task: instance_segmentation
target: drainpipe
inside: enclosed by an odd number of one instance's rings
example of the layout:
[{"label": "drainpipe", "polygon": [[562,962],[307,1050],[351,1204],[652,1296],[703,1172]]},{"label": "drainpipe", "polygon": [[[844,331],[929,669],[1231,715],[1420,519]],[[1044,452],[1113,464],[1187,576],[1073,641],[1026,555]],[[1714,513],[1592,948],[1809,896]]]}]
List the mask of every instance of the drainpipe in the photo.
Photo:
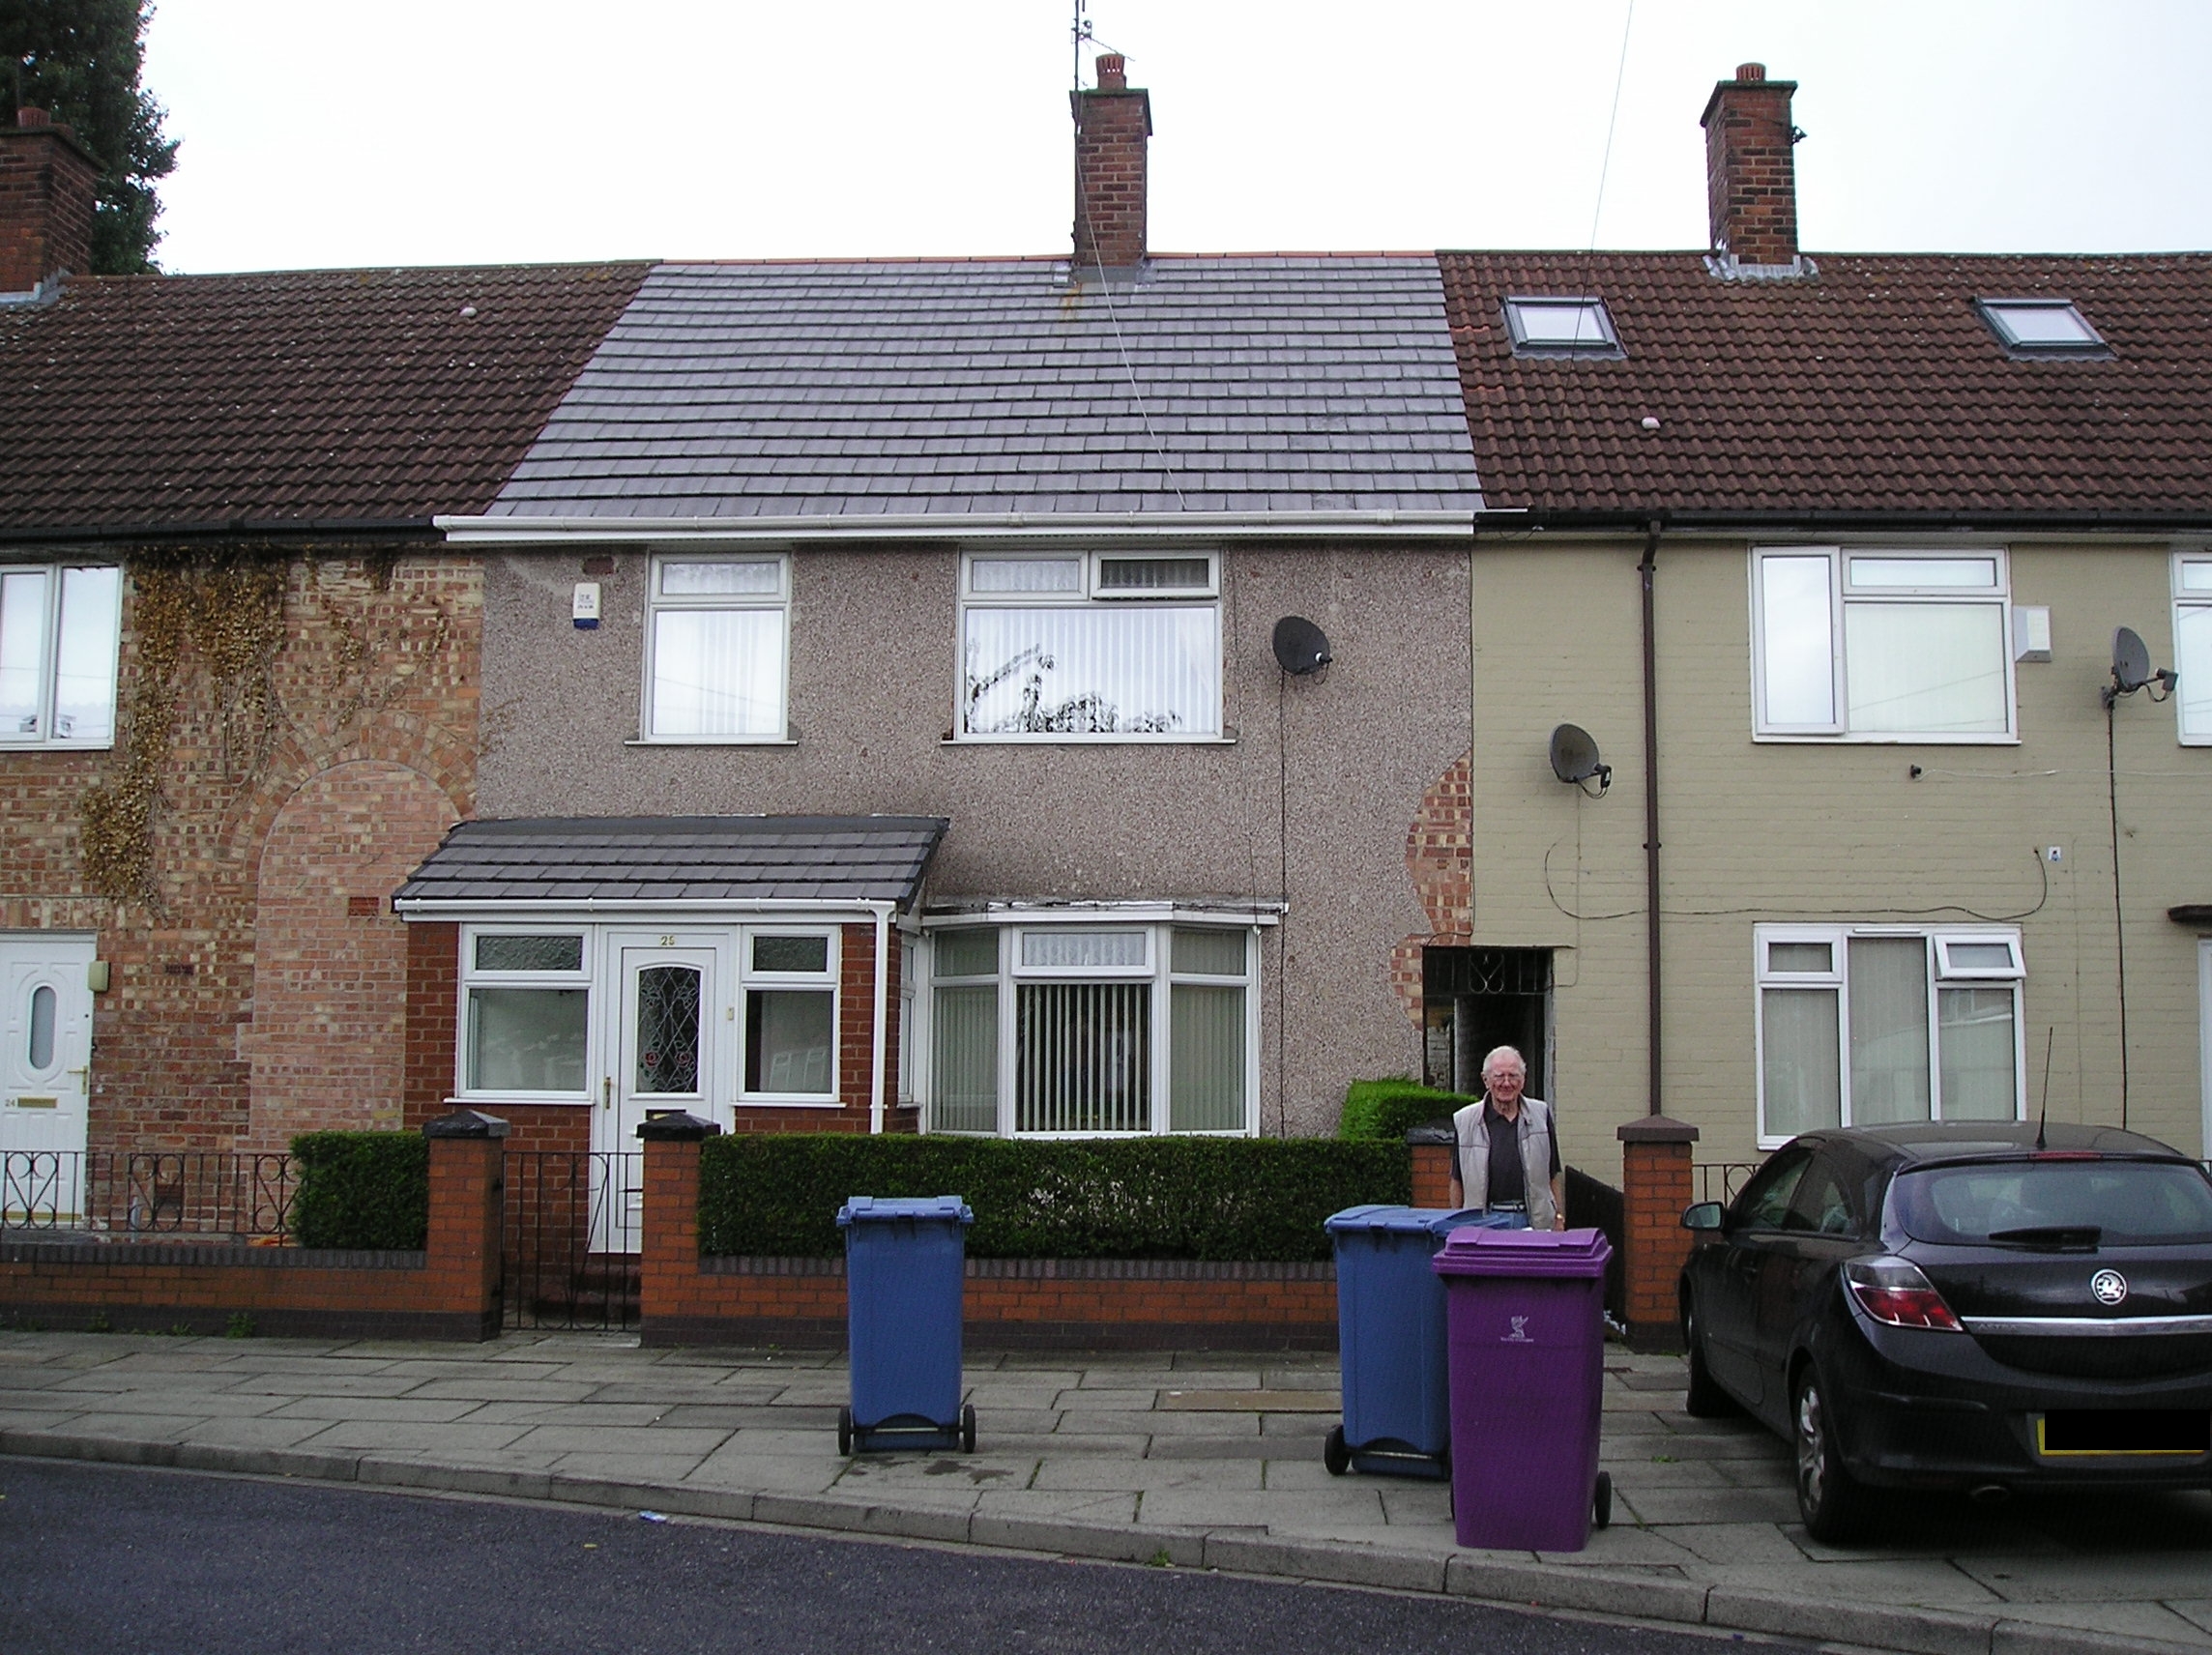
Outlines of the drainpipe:
[{"label": "drainpipe", "polygon": [[1648,523],[1643,558],[1638,566],[1641,584],[1644,708],[1644,805],[1646,886],[1648,1004],[1648,1115],[1662,1117],[1662,968],[1658,743],[1654,583],[1656,555],[1664,526],[1654,519]]},{"label": "drainpipe", "polygon": [[887,902],[870,903],[875,918],[874,1015],[872,1031],[870,1125],[870,1135],[881,1135],[885,1127],[887,1061],[888,964],[892,905]]}]

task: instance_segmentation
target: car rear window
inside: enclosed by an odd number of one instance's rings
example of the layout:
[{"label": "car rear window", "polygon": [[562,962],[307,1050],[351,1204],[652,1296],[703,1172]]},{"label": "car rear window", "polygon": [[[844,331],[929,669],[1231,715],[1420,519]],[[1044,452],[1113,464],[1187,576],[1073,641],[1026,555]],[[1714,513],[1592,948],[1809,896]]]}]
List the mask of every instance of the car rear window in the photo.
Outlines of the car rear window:
[{"label": "car rear window", "polygon": [[1891,1205],[1896,1219],[1914,1239],[1941,1243],[2034,1245],[2094,1229],[2099,1246],[2140,1246],[2212,1242],[2212,1181],[2191,1165],[2109,1159],[2052,1159],[1937,1167],[1900,1174],[1892,1187]]}]

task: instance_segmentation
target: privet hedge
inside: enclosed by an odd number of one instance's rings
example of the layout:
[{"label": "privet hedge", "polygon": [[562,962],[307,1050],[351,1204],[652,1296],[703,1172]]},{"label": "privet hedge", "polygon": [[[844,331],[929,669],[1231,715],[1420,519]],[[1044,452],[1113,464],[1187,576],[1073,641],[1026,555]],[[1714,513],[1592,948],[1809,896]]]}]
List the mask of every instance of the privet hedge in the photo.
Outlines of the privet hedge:
[{"label": "privet hedge", "polygon": [[1340,1139],[1403,1143],[1405,1133],[1412,1127],[1448,1118],[1475,1098],[1426,1087],[1408,1080],[1395,1078],[1353,1083],[1349,1088],[1340,1121]]},{"label": "privet hedge", "polygon": [[970,1256],[989,1258],[1136,1258],[1233,1261],[1312,1261],[1330,1256],[1322,1219],[1351,1205],[1411,1201],[1410,1161],[1403,1144],[1208,1138],[1076,1141],[1008,1141],[975,1137],[799,1135],[719,1137],[702,1145],[700,1226],[701,1253],[823,1257],[844,1250],[833,1216],[848,1198],[960,1195],[976,1214],[966,1239]]},{"label": "privet hedge", "polygon": [[428,1221],[428,1143],[420,1133],[392,1131],[349,1132],[330,1131],[296,1136],[290,1148],[299,1174],[290,1207],[290,1231],[296,1245],[306,1248],[420,1250],[425,1246]]}]

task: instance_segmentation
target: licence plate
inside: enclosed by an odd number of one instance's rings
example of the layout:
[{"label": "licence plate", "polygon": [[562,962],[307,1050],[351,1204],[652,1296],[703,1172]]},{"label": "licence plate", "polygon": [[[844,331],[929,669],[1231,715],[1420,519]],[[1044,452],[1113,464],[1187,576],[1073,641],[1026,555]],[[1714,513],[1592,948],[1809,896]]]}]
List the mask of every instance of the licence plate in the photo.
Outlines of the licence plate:
[{"label": "licence plate", "polygon": [[2212,1412],[2200,1409],[2077,1409],[2052,1411],[2035,1417],[2037,1451],[2042,1457],[2143,1456],[2198,1457],[2212,1450]]}]

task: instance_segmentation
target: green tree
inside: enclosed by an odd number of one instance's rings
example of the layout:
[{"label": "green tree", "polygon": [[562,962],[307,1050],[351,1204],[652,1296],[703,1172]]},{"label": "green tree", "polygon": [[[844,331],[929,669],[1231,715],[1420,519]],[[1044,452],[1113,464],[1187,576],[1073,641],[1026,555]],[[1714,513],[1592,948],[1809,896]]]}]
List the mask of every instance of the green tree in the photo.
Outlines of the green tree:
[{"label": "green tree", "polygon": [[151,256],[160,236],[154,224],[160,209],[153,184],[174,170],[178,142],[163,135],[164,109],[141,84],[144,32],[154,15],[151,0],[0,0],[0,94],[8,98],[0,119],[12,125],[16,107],[44,107],[73,130],[102,166],[92,242],[92,274],[149,274],[158,270]]}]

